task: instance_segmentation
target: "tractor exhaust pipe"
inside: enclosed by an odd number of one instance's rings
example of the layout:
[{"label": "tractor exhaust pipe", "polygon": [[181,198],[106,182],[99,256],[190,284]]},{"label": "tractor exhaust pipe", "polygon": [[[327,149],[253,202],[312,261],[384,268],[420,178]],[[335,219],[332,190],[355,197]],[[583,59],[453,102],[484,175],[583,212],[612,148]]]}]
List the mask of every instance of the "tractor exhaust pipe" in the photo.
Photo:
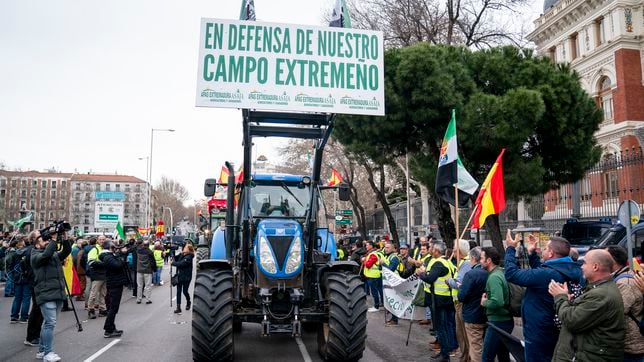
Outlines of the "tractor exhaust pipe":
[{"label": "tractor exhaust pipe", "polygon": [[226,231],[225,235],[226,241],[226,258],[231,261],[232,258],[232,250],[234,241],[235,233],[234,211],[235,207],[234,203],[235,183],[235,175],[233,166],[226,160],[225,165],[228,170],[228,178],[227,183],[228,187],[227,192],[226,225]]}]

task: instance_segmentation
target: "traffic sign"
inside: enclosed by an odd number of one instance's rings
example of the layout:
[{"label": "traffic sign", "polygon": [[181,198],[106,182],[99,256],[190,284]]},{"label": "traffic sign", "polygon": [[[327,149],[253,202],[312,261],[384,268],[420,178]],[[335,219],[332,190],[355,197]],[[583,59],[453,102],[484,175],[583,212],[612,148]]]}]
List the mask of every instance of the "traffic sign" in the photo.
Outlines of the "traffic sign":
[{"label": "traffic sign", "polygon": [[342,210],[337,210],[335,211],[335,215],[340,215],[349,216],[353,215],[353,210],[349,209],[344,209]]},{"label": "traffic sign", "polygon": [[[626,200],[620,204],[618,211],[618,218],[625,227],[626,228],[628,260],[630,261],[633,260],[633,246],[631,232],[631,226],[639,222],[640,216],[640,210],[638,205],[635,201],[631,200]],[[629,263],[629,267],[632,272],[633,269],[633,263]]]},{"label": "traffic sign", "polygon": [[336,218],[336,225],[350,225],[352,224],[352,220],[351,219],[347,219],[337,220]]},{"label": "traffic sign", "polygon": [[343,216],[339,215],[336,215],[335,218],[336,221],[340,221],[343,220]]},{"label": "traffic sign", "polygon": [[628,224],[633,225],[638,224],[640,217],[640,210],[638,205],[635,201],[631,200],[626,200],[620,204],[618,211],[618,218],[621,224],[625,226]]}]

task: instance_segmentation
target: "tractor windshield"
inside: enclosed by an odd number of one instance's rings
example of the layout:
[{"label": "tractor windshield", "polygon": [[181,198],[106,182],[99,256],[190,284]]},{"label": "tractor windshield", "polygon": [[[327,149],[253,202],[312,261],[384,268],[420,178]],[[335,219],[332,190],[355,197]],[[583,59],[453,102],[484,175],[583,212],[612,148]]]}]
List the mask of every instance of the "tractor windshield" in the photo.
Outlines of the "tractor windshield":
[{"label": "tractor windshield", "polygon": [[309,188],[296,185],[290,185],[283,182],[276,183],[257,185],[250,190],[250,205],[253,217],[283,217],[298,218],[305,217],[309,202]]}]

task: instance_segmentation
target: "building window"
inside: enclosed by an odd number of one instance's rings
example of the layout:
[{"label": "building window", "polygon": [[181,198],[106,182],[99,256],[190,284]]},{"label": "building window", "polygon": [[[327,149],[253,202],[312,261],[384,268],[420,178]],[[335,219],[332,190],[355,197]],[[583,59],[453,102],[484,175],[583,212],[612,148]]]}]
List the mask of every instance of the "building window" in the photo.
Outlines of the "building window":
[{"label": "building window", "polygon": [[79,183],[75,183],[75,188],[76,190],[80,190],[81,188],[81,184]]},{"label": "building window", "polygon": [[11,187],[13,188],[17,187],[17,180],[13,179],[12,181],[11,179]]},{"label": "building window", "polygon": [[618,196],[618,179],[616,171],[610,171],[603,174],[603,190],[607,198],[613,198]]},{"label": "building window", "polygon": [[22,188],[26,188],[27,186],[27,180],[21,180],[21,186]]},{"label": "building window", "polygon": [[570,46],[571,58],[572,60],[576,59],[579,55],[579,48],[578,33],[575,33],[570,36]]},{"label": "building window", "polygon": [[6,194],[6,190],[0,190],[0,198],[4,198]]},{"label": "building window", "polygon": [[52,189],[56,189],[57,183],[57,181],[52,181],[51,183],[51,187]]},{"label": "building window", "polygon": [[26,190],[22,189],[24,190],[21,190],[21,196],[22,198],[26,198]]},{"label": "building window", "polygon": [[598,96],[601,109],[602,108],[604,119],[604,121],[613,120],[613,100],[612,96],[611,81],[609,77],[603,76],[599,81],[598,89],[599,87]]},{"label": "building window", "polygon": [[106,191],[110,191],[111,187],[111,185],[110,184],[106,184],[105,187]]},{"label": "building window", "polygon": [[46,190],[41,190],[41,197],[43,200],[46,196]]},{"label": "building window", "polygon": [[51,198],[56,198],[56,190],[51,190]]},{"label": "building window", "polygon": [[95,186],[95,191],[101,191],[101,185],[100,183],[96,183]]},{"label": "building window", "polygon": [[595,35],[595,42],[596,48],[605,42],[605,21],[604,17],[599,17],[601,18],[596,19],[594,23]]},{"label": "building window", "polygon": [[50,202],[50,206],[51,208],[55,208],[56,203],[55,200],[51,200]]},{"label": "building window", "polygon": [[32,182],[32,186],[33,188],[37,188],[37,180],[33,180]]},{"label": "building window", "polygon": [[89,224],[89,219],[87,215],[86,217],[85,215],[83,224]]}]

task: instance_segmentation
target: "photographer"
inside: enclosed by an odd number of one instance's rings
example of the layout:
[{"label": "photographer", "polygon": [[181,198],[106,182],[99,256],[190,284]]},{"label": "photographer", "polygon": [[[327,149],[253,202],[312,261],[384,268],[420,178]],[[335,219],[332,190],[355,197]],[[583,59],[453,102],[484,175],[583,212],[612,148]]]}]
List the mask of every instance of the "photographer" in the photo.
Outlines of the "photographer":
[{"label": "photographer", "polygon": [[[58,225],[54,227],[41,230],[31,254],[31,264],[34,274],[35,282],[34,289],[36,296],[36,302],[39,306],[44,319],[40,337],[39,351],[36,355],[37,359],[42,359],[46,362],[55,362],[61,359],[54,351],[54,332],[57,318],[66,297],[65,284],[62,262],[71,252],[71,243],[66,237],[65,230]],[[57,242],[51,239],[56,235],[58,242],[62,244],[62,250],[57,252]]]},{"label": "photographer", "polygon": [[116,313],[118,313],[124,286],[129,284],[127,272],[127,265],[126,258],[128,250],[124,247],[119,249],[111,241],[106,241],[104,245],[104,249],[99,256],[99,260],[104,264],[106,275],[107,294],[109,298],[107,317],[104,324],[104,338],[120,337],[124,331],[116,329],[115,322]]}]

